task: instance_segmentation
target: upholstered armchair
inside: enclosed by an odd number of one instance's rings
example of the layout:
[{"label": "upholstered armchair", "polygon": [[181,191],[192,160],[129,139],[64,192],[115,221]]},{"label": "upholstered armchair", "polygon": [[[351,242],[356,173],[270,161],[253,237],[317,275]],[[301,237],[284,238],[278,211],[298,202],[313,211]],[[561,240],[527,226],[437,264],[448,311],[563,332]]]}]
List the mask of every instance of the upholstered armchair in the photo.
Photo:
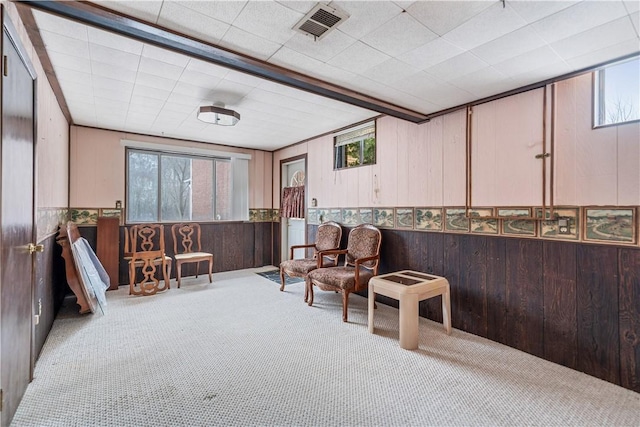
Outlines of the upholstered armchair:
[{"label": "upholstered armchair", "polygon": [[[314,285],[323,290],[341,292],[343,303],[343,321],[347,323],[348,298],[350,293],[367,289],[370,278],[378,274],[381,240],[381,233],[379,229],[370,224],[361,224],[350,231],[348,238],[347,249],[322,251],[318,253],[318,268],[308,273],[306,280],[306,294],[308,294],[308,305],[312,306],[314,297],[313,289]],[[325,267],[321,259],[328,255],[345,255],[345,261],[343,266]]]},{"label": "upholstered armchair", "polygon": [[[335,249],[339,249],[342,236],[342,228],[337,222],[329,221],[318,226],[316,242],[311,244],[299,245],[294,245],[290,247],[290,259],[281,263],[280,268],[281,284],[280,291],[283,291],[285,286],[285,274],[291,277],[306,277],[309,272],[318,267],[320,261],[317,256],[317,252]],[[313,248],[313,256],[310,258],[294,259],[294,249],[302,249]],[[327,255],[327,262],[331,265],[337,265],[338,255]],[[305,297],[304,301],[306,302],[308,296],[305,289]]]}]

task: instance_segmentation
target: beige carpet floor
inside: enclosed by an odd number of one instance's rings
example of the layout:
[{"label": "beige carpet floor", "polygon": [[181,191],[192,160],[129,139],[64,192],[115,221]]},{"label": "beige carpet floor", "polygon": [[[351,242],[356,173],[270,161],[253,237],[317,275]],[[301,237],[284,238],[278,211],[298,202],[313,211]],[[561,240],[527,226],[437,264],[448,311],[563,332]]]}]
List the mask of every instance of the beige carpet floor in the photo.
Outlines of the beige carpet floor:
[{"label": "beige carpet floor", "polygon": [[303,284],[290,285],[281,293],[277,284],[254,273],[270,267],[215,274],[213,285],[205,277],[184,279],[182,287],[151,297],[129,297],[125,288],[108,292],[107,314],[79,315],[71,300],[61,309],[36,367],[35,373],[11,426],[147,426],[281,425],[320,426],[538,425],[587,426],[640,425],[640,394],[543,360],[511,348],[456,330],[448,337],[440,324],[420,319],[420,349],[411,352],[398,347],[398,310],[379,303],[375,316],[376,334],[367,333],[367,299],[352,294],[348,323],[341,322],[341,295],[317,290],[314,308],[303,303]]}]

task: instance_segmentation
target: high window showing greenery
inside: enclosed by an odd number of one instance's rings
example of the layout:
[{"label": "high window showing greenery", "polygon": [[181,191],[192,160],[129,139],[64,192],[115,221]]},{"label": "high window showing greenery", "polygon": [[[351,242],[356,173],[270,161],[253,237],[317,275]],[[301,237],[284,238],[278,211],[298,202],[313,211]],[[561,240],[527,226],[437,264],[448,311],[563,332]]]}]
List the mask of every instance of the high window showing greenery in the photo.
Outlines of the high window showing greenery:
[{"label": "high window showing greenery", "polygon": [[334,169],[340,169],[365,165],[376,164],[376,133],[375,122],[370,122],[349,130],[334,137]]},{"label": "high window showing greenery", "polygon": [[640,120],[640,58],[636,57],[631,59],[611,64],[595,72],[594,85],[594,126],[604,126]]},{"label": "high window showing greenery", "polygon": [[210,158],[128,149],[127,154],[127,198],[126,209],[128,222],[161,222],[227,220],[232,219],[231,178],[231,163],[229,159]]}]

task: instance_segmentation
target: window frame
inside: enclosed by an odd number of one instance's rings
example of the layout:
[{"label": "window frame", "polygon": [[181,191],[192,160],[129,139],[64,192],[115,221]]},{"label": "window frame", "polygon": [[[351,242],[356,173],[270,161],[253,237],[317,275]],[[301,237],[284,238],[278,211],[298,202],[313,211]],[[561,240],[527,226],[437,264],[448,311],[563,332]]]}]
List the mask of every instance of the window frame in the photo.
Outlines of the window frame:
[{"label": "window frame", "polygon": [[[640,122],[640,117],[634,119],[612,123],[602,123],[601,117],[606,115],[606,111],[602,111],[604,106],[605,105],[601,103],[605,90],[604,86],[605,78],[600,76],[606,75],[606,70],[611,67],[633,61],[638,61],[640,67],[640,54],[627,58],[610,62],[604,65],[592,70],[592,95],[591,99],[592,103],[592,129],[598,129]],[[640,102],[638,107],[640,110]]]},{"label": "window frame", "polygon": [[[216,181],[217,161],[222,161],[226,163],[231,163],[231,158],[220,156],[210,156],[164,150],[156,150],[145,148],[139,148],[126,146],[125,149],[125,194],[124,219],[125,224],[154,223],[168,224],[186,221],[196,221],[200,223],[235,221],[241,221],[233,219],[216,219],[217,189]],[[213,201],[212,214],[212,218],[207,220],[195,220],[191,219],[175,220],[166,220],[162,218],[162,156],[178,157],[190,159],[207,160],[212,162],[212,172],[211,176],[212,184],[212,197]],[[130,152],[157,156],[158,181],[156,219],[148,221],[132,220],[129,217],[129,195],[130,191],[129,184],[129,170]],[[194,193],[191,193],[192,198]],[[193,216],[193,211],[190,215]]]},{"label": "window frame", "polygon": [[[373,119],[353,125],[339,132],[333,134],[332,154],[333,164],[333,170],[336,171],[347,170],[367,166],[372,166],[377,164],[377,120]],[[364,155],[364,146],[366,138],[359,139],[360,145],[359,156],[360,164],[351,166],[347,165],[340,167],[337,166],[337,151],[338,147],[337,142],[338,137],[344,135],[364,129],[372,126],[373,130],[373,137],[375,146],[373,162],[365,164],[362,163]],[[340,146],[345,147],[350,144],[344,144]],[[357,142],[358,141],[354,141],[350,143]]]}]

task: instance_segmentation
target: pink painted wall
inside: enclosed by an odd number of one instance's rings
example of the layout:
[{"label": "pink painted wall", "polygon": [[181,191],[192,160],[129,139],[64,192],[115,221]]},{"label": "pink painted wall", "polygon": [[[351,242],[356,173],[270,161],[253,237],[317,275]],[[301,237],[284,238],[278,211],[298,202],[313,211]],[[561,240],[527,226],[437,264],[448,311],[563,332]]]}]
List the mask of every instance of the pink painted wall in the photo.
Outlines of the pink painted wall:
[{"label": "pink painted wall", "polygon": [[[377,165],[334,171],[332,161],[332,136],[325,136],[274,152],[274,208],[279,205],[279,160],[307,152],[307,198],[318,198],[318,207],[341,207],[464,206],[466,183],[465,156],[466,110],[459,110],[418,125],[390,117],[377,119]],[[640,205],[640,124],[636,123],[597,129],[591,127],[591,74],[586,74],[559,83],[557,91],[555,178],[555,205]],[[472,197],[474,206],[538,206],[542,204],[542,165],[535,155],[543,153],[543,117],[544,89],[537,89],[473,107],[472,119]],[[547,109],[547,148],[549,144],[551,109]],[[550,190],[547,180],[547,197]]]},{"label": "pink painted wall", "polygon": [[68,156],[69,126],[58,104],[52,89],[49,84],[44,71],[15,7],[14,3],[2,1],[2,5],[15,27],[36,72],[37,77],[37,109],[36,114],[37,122],[36,163],[37,167],[36,178],[36,209],[47,208],[68,208]]},{"label": "pink painted wall", "polygon": [[71,126],[70,170],[70,205],[75,208],[94,208],[115,206],[115,200],[125,201],[125,147],[121,146],[121,139],[155,143],[161,151],[163,145],[203,148],[220,151],[244,153],[252,155],[249,162],[250,208],[270,208],[272,204],[271,193],[272,153],[253,150],[156,137],[76,126]]}]

